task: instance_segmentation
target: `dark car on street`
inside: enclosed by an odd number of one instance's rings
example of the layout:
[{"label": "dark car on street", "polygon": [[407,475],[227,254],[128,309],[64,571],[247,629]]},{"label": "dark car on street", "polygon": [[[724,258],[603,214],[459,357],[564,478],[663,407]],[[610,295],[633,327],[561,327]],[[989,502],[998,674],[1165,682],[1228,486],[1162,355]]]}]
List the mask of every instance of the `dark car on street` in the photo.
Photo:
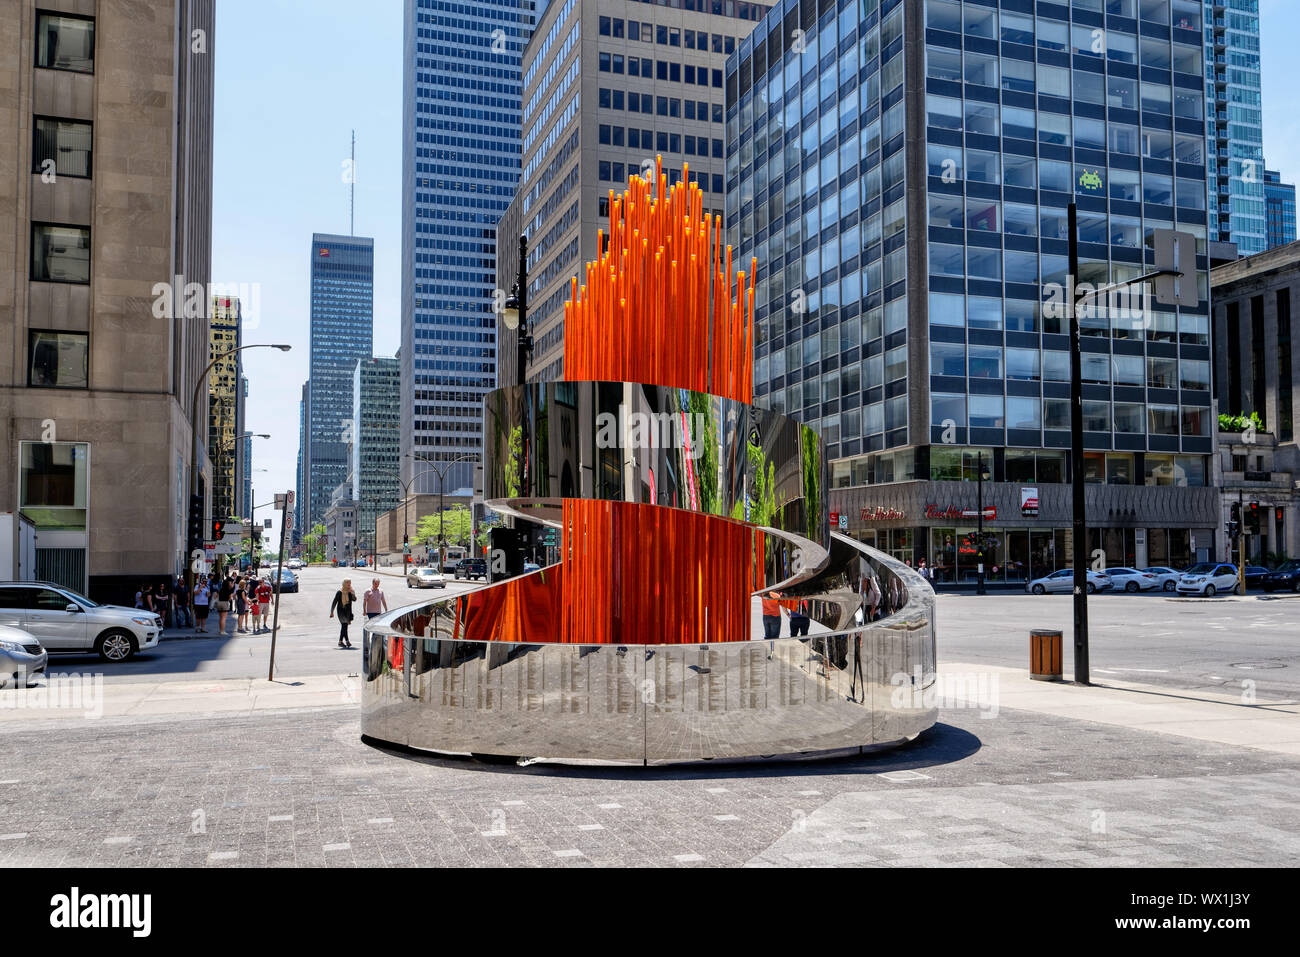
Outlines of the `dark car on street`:
[{"label": "dark car on street", "polygon": [[1247,589],[1252,590],[1262,588],[1264,583],[1265,578],[1271,574],[1268,568],[1260,566],[1248,566],[1245,567],[1245,582]]},{"label": "dark car on street", "polygon": [[465,558],[454,567],[454,578],[458,580],[463,579],[467,580],[477,578],[487,581],[487,564],[485,559]]},{"label": "dark car on street", "polygon": [[[280,579],[278,591],[283,594],[286,593],[298,593],[299,589],[298,578],[286,568],[280,571]],[[276,584],[276,574],[273,570],[267,577],[274,588]]]},{"label": "dark car on street", "polygon": [[1263,577],[1260,584],[1263,590],[1270,593],[1279,590],[1290,590],[1300,594],[1300,560],[1289,560]]}]

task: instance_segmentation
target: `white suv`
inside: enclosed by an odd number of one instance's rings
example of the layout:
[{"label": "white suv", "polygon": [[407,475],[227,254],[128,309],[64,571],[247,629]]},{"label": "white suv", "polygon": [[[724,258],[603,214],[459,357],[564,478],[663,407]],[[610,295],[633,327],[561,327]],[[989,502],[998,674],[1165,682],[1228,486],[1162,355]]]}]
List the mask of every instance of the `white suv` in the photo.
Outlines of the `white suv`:
[{"label": "white suv", "polygon": [[1177,593],[1181,595],[1197,594],[1212,597],[1219,592],[1235,593],[1239,585],[1237,567],[1228,563],[1201,563],[1186,569],[1178,579]]},{"label": "white suv", "polygon": [[140,651],[156,647],[161,637],[163,622],[160,616],[147,610],[99,604],[68,588],[49,582],[11,582],[0,582],[0,624],[22,629],[35,637],[48,653],[59,654],[95,652],[107,661],[125,661]]}]

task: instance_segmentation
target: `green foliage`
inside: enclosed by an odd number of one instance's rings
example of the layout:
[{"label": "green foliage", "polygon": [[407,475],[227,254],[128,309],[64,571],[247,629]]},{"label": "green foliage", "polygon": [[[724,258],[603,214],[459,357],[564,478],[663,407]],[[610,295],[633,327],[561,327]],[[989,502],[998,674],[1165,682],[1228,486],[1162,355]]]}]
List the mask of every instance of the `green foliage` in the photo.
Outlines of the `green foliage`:
[{"label": "green foliage", "polygon": [[310,563],[319,563],[325,561],[326,542],[326,529],[324,523],[318,523],[312,527],[311,531],[302,537],[303,561]]},{"label": "green foliage", "polygon": [[1265,426],[1258,412],[1252,412],[1247,415],[1238,415],[1220,414],[1218,425],[1220,432],[1239,433],[1246,431],[1248,427],[1253,426],[1256,432],[1265,432]]},{"label": "green foliage", "polygon": [[445,538],[448,545],[469,546],[472,529],[472,515],[469,508],[463,505],[454,505],[441,513],[437,512],[420,517],[416,532],[415,543],[437,548],[441,538]]},{"label": "green foliage", "polygon": [[[749,522],[758,525],[772,527],[778,508],[775,497],[775,464],[768,461],[766,474],[763,468],[765,460],[761,446],[747,443],[748,472],[750,479],[749,497],[750,503]],[[744,502],[737,502],[733,508],[731,518],[745,520]]]},{"label": "green foliage", "polygon": [[802,469],[805,500],[805,517],[808,537],[816,541],[820,539],[818,525],[821,512],[823,472],[820,453],[820,443],[815,432],[807,426],[801,426]]},{"label": "green foliage", "polygon": [[709,395],[692,391],[690,395],[689,410],[692,421],[696,415],[704,415],[705,430],[694,437],[703,447],[691,451],[698,456],[694,462],[700,509],[702,513],[711,514],[718,509],[718,436],[716,424],[712,414],[712,405]]}]

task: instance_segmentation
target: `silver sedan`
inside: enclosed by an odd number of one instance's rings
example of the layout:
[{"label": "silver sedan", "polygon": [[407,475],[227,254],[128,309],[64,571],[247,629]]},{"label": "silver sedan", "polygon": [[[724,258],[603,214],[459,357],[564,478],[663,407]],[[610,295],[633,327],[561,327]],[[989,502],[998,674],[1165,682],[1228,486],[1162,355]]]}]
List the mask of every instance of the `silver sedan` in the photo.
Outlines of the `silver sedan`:
[{"label": "silver sedan", "polygon": [[11,682],[16,682],[19,687],[25,686],[27,682],[32,676],[44,672],[48,661],[48,654],[37,638],[30,633],[15,627],[0,625],[0,687],[5,687]]}]

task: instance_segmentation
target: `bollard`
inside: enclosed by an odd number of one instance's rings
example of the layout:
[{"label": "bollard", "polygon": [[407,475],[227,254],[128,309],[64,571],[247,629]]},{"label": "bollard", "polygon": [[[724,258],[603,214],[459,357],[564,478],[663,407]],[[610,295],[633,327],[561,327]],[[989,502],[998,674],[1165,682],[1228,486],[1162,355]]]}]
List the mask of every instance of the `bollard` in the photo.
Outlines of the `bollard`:
[{"label": "bollard", "polygon": [[1030,679],[1048,681],[1062,681],[1062,632],[1057,630],[1033,629],[1031,633],[1031,652]]}]

